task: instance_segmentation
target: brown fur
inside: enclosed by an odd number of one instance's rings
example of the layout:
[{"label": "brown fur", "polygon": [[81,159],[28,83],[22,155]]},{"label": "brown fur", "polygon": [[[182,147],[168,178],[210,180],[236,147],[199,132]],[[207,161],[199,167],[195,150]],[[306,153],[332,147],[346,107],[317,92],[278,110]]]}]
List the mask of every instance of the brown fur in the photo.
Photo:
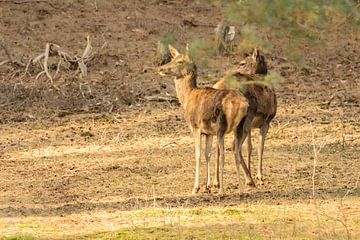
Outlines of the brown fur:
[{"label": "brown fur", "polygon": [[[252,128],[260,128],[259,155],[259,165],[257,177],[262,184],[262,157],[265,139],[271,120],[275,117],[277,109],[277,103],[275,91],[272,86],[263,81],[263,77],[259,74],[267,74],[267,65],[265,61],[265,58],[256,48],[252,55],[244,59],[237,68],[230,71],[212,87],[219,89],[239,89],[248,99],[251,104],[254,105],[255,112],[255,116],[252,122]],[[248,142],[248,167],[250,171],[250,157],[252,148],[251,143],[251,131],[249,131]],[[255,101],[250,101],[251,98]]]},{"label": "brown fur", "polygon": [[[273,87],[263,81],[261,76],[242,74],[237,72],[233,73],[229,76],[228,75],[219,80],[212,88],[219,89],[238,89],[248,98],[253,97],[256,103],[256,108],[255,117],[252,124],[252,128],[260,128],[264,121],[270,121],[276,114],[277,108],[277,104],[276,95]],[[236,81],[236,83],[233,82]]]},{"label": "brown fur", "polygon": [[241,120],[241,119],[245,117],[247,113],[248,103],[245,97],[241,95],[236,91],[230,90],[218,90],[211,88],[194,88],[189,97],[189,103],[185,109],[185,119],[192,129],[198,128],[201,129],[201,133],[206,134],[216,135],[219,128],[224,126],[216,126],[216,121],[220,114],[224,114],[227,122],[225,133],[235,131]]},{"label": "brown fur", "polygon": [[248,185],[255,185],[241,155],[241,146],[251,126],[252,116],[248,114],[249,104],[245,96],[238,91],[234,90],[224,89],[220,90],[212,88],[197,88],[196,83],[197,73],[195,64],[191,60],[186,54],[180,54],[174,47],[168,46],[173,59],[169,63],[158,68],[161,75],[171,75],[175,76],[175,85],[178,98],[185,112],[184,115],[186,121],[194,135],[195,139],[196,165],[196,174],[194,188],[194,194],[199,190],[199,174],[201,151],[201,136],[206,136],[206,147],[205,156],[208,163],[208,173],[207,190],[210,186],[209,164],[212,136],[216,134],[218,141],[218,154],[220,165],[217,164],[216,169],[218,174],[220,166],[220,176],[216,174],[215,185],[219,185],[220,189],[219,194],[223,193],[222,177],[224,160],[224,135],[234,131],[235,139],[235,148],[239,149],[235,154],[237,173],[240,181],[239,171],[239,167],[241,163]]}]

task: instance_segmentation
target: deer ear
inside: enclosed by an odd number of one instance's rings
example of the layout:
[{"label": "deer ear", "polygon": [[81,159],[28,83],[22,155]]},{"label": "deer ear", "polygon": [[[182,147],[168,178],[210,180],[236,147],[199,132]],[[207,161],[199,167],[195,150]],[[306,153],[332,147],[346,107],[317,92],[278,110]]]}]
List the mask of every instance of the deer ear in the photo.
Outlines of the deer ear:
[{"label": "deer ear", "polygon": [[189,44],[187,42],[186,47],[186,52],[185,50],[187,56],[189,53]]},{"label": "deer ear", "polygon": [[173,47],[173,46],[169,44],[168,47],[172,58],[174,58],[179,55],[181,54]]},{"label": "deer ear", "polygon": [[252,54],[252,57],[255,61],[259,55],[259,50],[255,47]]}]

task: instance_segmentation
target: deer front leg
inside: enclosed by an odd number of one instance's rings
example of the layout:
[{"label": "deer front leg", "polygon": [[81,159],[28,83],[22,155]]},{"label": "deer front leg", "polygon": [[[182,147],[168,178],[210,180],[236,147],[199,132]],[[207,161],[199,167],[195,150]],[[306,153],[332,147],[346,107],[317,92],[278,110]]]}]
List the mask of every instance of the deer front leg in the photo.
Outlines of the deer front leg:
[{"label": "deer front leg", "polygon": [[220,151],[218,143],[217,146],[217,157],[215,163],[215,174],[213,182],[213,186],[217,188],[219,188],[219,163]]},{"label": "deer front leg", "polygon": [[207,164],[207,176],[206,191],[209,192],[210,192],[211,185],[210,181],[211,182],[210,160],[211,156],[211,151],[213,136],[211,135],[206,135],[206,141],[205,152],[205,156]]},{"label": "deer front leg", "polygon": [[195,194],[199,191],[200,187],[199,183],[200,179],[200,168],[201,150],[201,132],[198,130],[194,130],[195,148],[195,158],[196,162],[195,173],[195,177],[194,188],[192,192],[194,194]]},{"label": "deer front leg", "polygon": [[262,166],[263,157],[264,145],[266,136],[269,129],[269,125],[268,123],[264,123],[264,124],[260,129],[259,139],[258,152],[258,156],[259,160],[258,167],[257,179],[260,185],[264,184],[263,183],[263,179]]}]

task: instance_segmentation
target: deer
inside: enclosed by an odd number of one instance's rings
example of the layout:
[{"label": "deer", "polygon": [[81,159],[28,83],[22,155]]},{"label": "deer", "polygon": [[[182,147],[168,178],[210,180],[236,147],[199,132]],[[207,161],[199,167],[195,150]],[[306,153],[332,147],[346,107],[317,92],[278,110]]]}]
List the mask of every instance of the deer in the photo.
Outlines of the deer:
[{"label": "deer", "polygon": [[259,162],[258,163],[258,169],[256,179],[260,185],[264,184],[263,173],[263,156],[265,139],[268,132],[270,123],[276,114],[277,108],[277,101],[274,88],[263,80],[263,76],[268,73],[267,66],[264,55],[255,47],[252,54],[241,61],[238,67],[230,71],[212,87],[216,89],[238,89],[248,98],[255,99],[256,105],[256,112],[251,124],[251,128],[248,132],[247,141],[247,166],[250,172],[251,170],[251,155],[252,151],[251,134],[251,129],[259,128],[260,132],[259,136],[258,155]]},{"label": "deer", "polygon": [[240,165],[245,176],[246,184],[255,188],[255,183],[244,161],[241,150],[241,147],[250,129],[254,110],[245,96],[236,90],[228,89],[216,89],[209,87],[197,87],[197,69],[196,65],[186,53],[182,54],[175,48],[171,45],[168,45],[171,57],[171,61],[163,66],[158,67],[158,73],[163,76],[172,76],[174,80],[177,97],[184,111],[184,118],[193,135],[195,144],[195,176],[194,187],[192,193],[197,194],[200,188],[199,182],[200,176],[200,161],[202,153],[202,138],[205,138],[205,149],[204,153],[207,165],[207,180],[205,190],[209,193],[211,188],[210,169],[210,161],[213,136],[217,137],[217,157],[216,176],[212,186],[219,187],[218,193],[221,197],[224,193],[223,177],[225,156],[224,142],[225,134],[234,133],[234,154],[236,166],[236,171],[239,183],[241,186],[240,169]]}]

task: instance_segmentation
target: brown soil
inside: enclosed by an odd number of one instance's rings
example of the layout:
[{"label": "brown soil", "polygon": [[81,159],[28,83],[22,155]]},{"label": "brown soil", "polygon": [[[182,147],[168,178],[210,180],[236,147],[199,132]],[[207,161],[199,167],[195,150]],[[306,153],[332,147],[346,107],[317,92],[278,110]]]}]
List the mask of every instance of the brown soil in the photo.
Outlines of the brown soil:
[{"label": "brown soil", "polygon": [[[214,193],[191,196],[194,167],[193,141],[177,104],[172,102],[154,102],[146,100],[146,96],[175,94],[173,83],[170,79],[160,77],[152,71],[156,42],[168,32],[172,32],[182,47],[196,37],[213,37],[215,25],[222,19],[221,12],[199,1],[142,1],[97,1],[71,0],[63,1],[33,2],[18,4],[0,1],[0,62],[9,58],[24,63],[43,52],[47,41],[56,43],[68,52],[81,54],[86,45],[85,38],[89,34],[95,49],[99,49],[106,41],[106,46],[89,66],[89,77],[81,80],[64,71],[54,82],[64,93],[55,90],[44,76],[34,81],[39,69],[33,68],[24,76],[25,68],[8,64],[0,66],[0,191],[0,224],[10,225],[27,217],[58,217],[50,224],[75,224],[72,214],[94,214],[99,211],[114,212],[146,208],[153,206],[171,208],[182,207],[235,206],[243,203],[250,204],[261,203],[279,205],[298,202],[307,203],[312,195],[312,175],[314,159],[313,140],[318,149],[315,183],[316,198],[326,200],[337,200],[347,193],[359,199],[360,189],[355,187],[360,170],[360,42],[356,37],[334,29],[324,47],[316,51],[302,45],[309,66],[301,70],[282,55],[282,40],[273,40],[274,51],[267,55],[269,67],[281,73],[285,80],[277,89],[279,109],[266,142],[264,172],[266,178],[265,185],[250,190],[238,189],[232,152],[226,154],[225,197],[220,199]],[[239,60],[236,55],[213,57],[210,68],[199,68],[199,85],[210,85]],[[87,229],[83,222],[82,229],[74,227],[69,237],[101,231],[107,228]],[[253,172],[256,170],[257,158],[255,150]]]}]

